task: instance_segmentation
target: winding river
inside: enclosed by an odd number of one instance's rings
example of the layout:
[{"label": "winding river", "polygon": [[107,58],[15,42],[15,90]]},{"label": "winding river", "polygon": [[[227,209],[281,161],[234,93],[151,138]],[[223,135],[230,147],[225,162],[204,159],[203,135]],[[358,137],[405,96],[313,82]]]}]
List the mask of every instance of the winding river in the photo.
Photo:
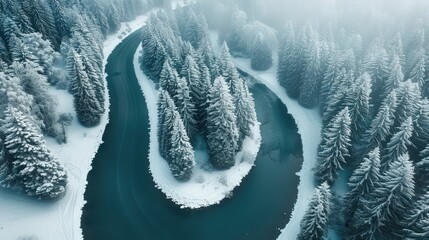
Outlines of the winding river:
[{"label": "winding river", "polygon": [[262,84],[252,84],[251,90],[254,95],[258,119],[261,123],[262,145],[254,167],[239,187],[234,190],[233,197],[222,201],[219,205],[197,210],[181,209],[165,197],[161,191],[155,188],[153,180],[148,170],[149,162],[147,158],[149,134],[148,111],[133,69],[133,56],[140,41],[140,30],[125,39],[109,56],[106,68],[109,94],[111,99],[110,113],[110,121],[103,136],[103,142],[93,161],[85,194],[86,205],[84,206],[81,224],[85,240],[153,240],[236,240],[245,239],[266,240],[275,239],[288,221],[297,197],[298,178],[295,173],[302,167],[302,149],[300,137],[293,119],[279,99]]}]

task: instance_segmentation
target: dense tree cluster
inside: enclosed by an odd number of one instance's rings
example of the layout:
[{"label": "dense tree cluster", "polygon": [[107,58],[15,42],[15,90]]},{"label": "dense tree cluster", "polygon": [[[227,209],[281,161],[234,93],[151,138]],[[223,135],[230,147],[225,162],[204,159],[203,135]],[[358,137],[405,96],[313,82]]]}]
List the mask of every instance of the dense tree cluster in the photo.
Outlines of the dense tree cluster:
[{"label": "dense tree cluster", "polygon": [[[344,237],[352,239],[423,239],[428,236],[428,229],[422,226],[428,223],[427,202],[423,200],[428,188],[428,136],[429,118],[427,98],[428,97],[427,44],[424,34],[425,30],[422,20],[417,22],[411,31],[372,35],[366,32],[361,35],[355,31],[348,32],[339,24],[335,27],[329,25],[323,29],[315,29],[309,22],[297,31],[293,23],[288,23],[285,27],[278,54],[279,65],[277,75],[279,81],[291,98],[297,99],[302,106],[309,108],[319,106],[323,123],[322,140],[319,146],[315,175],[318,182],[326,182],[331,185],[337,181],[341,170],[345,167],[353,172],[349,181],[349,190],[344,199]],[[319,230],[313,230],[312,234],[320,235]],[[301,232],[309,229],[303,224]],[[312,221],[318,221],[318,216],[314,215]],[[405,33],[407,37],[404,44],[402,38]]]},{"label": "dense tree cluster", "polygon": [[155,1],[147,0],[24,0],[20,1],[0,0],[0,120],[1,124],[0,135],[0,182],[2,186],[9,187],[39,198],[58,198],[65,194],[67,179],[66,173],[47,148],[43,139],[43,135],[55,138],[60,143],[67,141],[63,120],[57,110],[57,103],[51,93],[50,88],[68,89],[74,96],[74,104],[78,119],[82,125],[90,127],[98,124],[105,109],[105,87],[102,79],[103,71],[103,60],[102,41],[104,37],[119,30],[121,21],[130,20],[141,14],[150,7],[155,5]]},{"label": "dense tree cluster", "polygon": [[215,168],[224,169],[232,167],[236,162],[236,154],[246,136],[251,134],[250,126],[256,122],[256,115],[252,96],[243,78],[239,74],[232,61],[228,46],[225,42],[221,48],[221,55],[216,58],[212,48],[208,27],[204,17],[196,10],[195,5],[189,5],[173,10],[161,10],[151,15],[142,30],[142,54],[140,58],[141,67],[145,74],[159,86],[160,90],[158,105],[158,129],[159,149],[160,153],[168,162],[173,175],[180,180],[189,180],[195,162],[192,145],[196,145],[203,138],[207,143],[211,163]]}]

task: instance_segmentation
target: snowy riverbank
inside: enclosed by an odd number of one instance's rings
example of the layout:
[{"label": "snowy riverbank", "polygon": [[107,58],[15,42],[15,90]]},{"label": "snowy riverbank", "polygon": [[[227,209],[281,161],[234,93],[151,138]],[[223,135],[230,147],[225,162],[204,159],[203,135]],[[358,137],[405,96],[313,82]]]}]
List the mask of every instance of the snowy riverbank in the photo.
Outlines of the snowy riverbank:
[{"label": "snowy riverbank", "polygon": [[[314,191],[314,174],[312,169],[315,165],[318,145],[321,139],[321,130],[322,124],[318,109],[306,109],[300,106],[298,102],[288,97],[284,88],[278,83],[276,75],[277,63],[277,56],[273,53],[274,62],[273,66],[268,70],[263,72],[252,70],[250,66],[250,59],[236,58],[232,58],[237,67],[251,75],[264,84],[285,104],[289,112],[294,118],[298,128],[298,132],[301,136],[303,149],[303,164],[301,169],[297,174],[300,178],[300,182],[298,186],[298,196],[290,219],[278,238],[280,240],[289,240],[296,239],[299,232],[299,228],[300,222],[307,208],[310,199]],[[219,48],[217,44],[217,33],[211,31],[211,37],[215,52],[219,52]]]},{"label": "snowy riverbank", "polygon": [[[52,94],[56,97],[58,105],[58,113],[68,112],[72,113],[73,119],[72,125],[67,128],[68,140],[67,144],[59,145],[51,138],[46,139],[48,146],[64,166],[68,174],[68,189],[64,198],[54,203],[45,203],[1,190],[0,195],[0,239],[28,239],[59,240],[74,240],[83,238],[80,226],[81,221],[82,209],[84,205],[84,194],[87,182],[86,178],[88,173],[91,169],[91,163],[102,141],[102,137],[106,126],[108,122],[109,102],[108,90],[106,88],[106,112],[103,116],[101,122],[97,127],[89,128],[82,127],[77,121],[76,114],[73,107],[73,96],[64,90],[52,90]],[[142,26],[147,18],[147,13],[128,23],[122,23],[120,30],[115,34],[109,36],[104,42],[104,66],[106,65],[108,57],[115,47],[127,36]]]},{"label": "snowy riverbank", "polygon": [[140,56],[141,46],[139,46],[134,57],[134,69],[145,98],[149,113],[150,125],[150,146],[149,153],[150,171],[158,188],[170,199],[183,207],[192,208],[200,208],[219,203],[223,199],[229,196],[235,187],[239,186],[242,180],[249,172],[254,164],[261,142],[261,138],[258,121],[252,128],[253,136],[248,137],[244,140],[242,150],[236,155],[236,165],[230,169],[222,171],[206,171],[201,169],[208,158],[207,153],[196,151],[197,164],[194,169],[192,178],[187,182],[179,182],[173,178],[166,161],[160,156],[159,152],[157,134],[157,91],[153,82],[146,77],[140,69],[138,58]]}]

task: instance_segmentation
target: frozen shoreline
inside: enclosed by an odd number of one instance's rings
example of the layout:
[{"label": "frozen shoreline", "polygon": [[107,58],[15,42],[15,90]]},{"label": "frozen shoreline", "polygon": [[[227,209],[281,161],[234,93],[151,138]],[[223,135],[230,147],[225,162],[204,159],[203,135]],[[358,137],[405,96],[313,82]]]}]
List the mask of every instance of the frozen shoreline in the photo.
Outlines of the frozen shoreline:
[{"label": "frozen shoreline", "polygon": [[[46,139],[47,144],[54,154],[64,166],[68,174],[68,189],[64,198],[54,203],[45,203],[2,190],[0,192],[0,239],[18,239],[24,237],[31,237],[35,239],[51,240],[68,240],[83,239],[82,232],[80,225],[81,221],[82,209],[85,203],[84,198],[84,194],[87,183],[87,176],[92,167],[91,166],[92,160],[102,142],[102,138],[105,128],[109,121],[108,117],[109,111],[110,101],[107,89],[106,74],[104,74],[104,79],[106,87],[105,95],[106,101],[105,100],[106,112],[102,117],[101,122],[98,126],[91,128],[86,128],[80,125],[77,120],[76,113],[73,106],[73,97],[65,90],[61,90],[51,89],[51,92],[57,100],[59,104],[57,111],[61,113],[66,112],[72,113],[73,121],[71,126],[66,127],[67,131],[68,143],[61,145],[57,144],[55,140],[51,138]],[[108,36],[103,43],[103,53],[104,55],[103,66],[107,64],[107,59],[116,46],[127,36],[142,26],[147,18],[148,13],[139,16],[131,22],[121,24],[120,30],[116,33]]]},{"label": "frozen shoreline", "polygon": [[[217,204],[224,198],[229,196],[235,187],[239,186],[242,180],[249,172],[253,166],[261,143],[261,138],[258,121],[252,128],[253,136],[247,137],[244,141],[242,150],[236,156],[236,165],[230,169],[223,171],[205,171],[199,168],[202,162],[207,162],[207,155],[196,150],[197,165],[194,169],[192,178],[187,182],[179,182],[173,178],[166,161],[160,156],[159,152],[157,134],[157,91],[153,82],[146,77],[140,69],[140,65],[138,59],[141,49],[140,45],[134,57],[134,68],[148,108],[150,123],[150,146],[149,153],[150,171],[156,185],[166,196],[177,204],[184,208],[199,208]],[[242,162],[241,161],[243,154],[247,160]]]},{"label": "frozen shoreline", "polygon": [[[279,99],[285,104],[289,112],[293,117],[298,128],[298,132],[301,136],[303,151],[303,162],[301,170],[297,174],[300,178],[297,200],[288,223],[282,230],[278,238],[280,240],[289,240],[296,239],[300,229],[300,221],[304,215],[315,187],[314,180],[314,174],[312,169],[315,165],[316,161],[318,145],[321,139],[321,132],[322,124],[318,109],[306,109],[299,105],[297,101],[289,98],[286,93],[285,89],[278,83],[276,75],[277,65],[277,55],[273,54],[273,65],[268,71],[256,71],[251,69],[250,64],[250,59],[236,58],[233,57],[233,61],[238,68],[250,74],[276,94]],[[211,36],[212,42],[215,52],[219,52],[219,48],[217,44],[217,33],[212,31]]]}]

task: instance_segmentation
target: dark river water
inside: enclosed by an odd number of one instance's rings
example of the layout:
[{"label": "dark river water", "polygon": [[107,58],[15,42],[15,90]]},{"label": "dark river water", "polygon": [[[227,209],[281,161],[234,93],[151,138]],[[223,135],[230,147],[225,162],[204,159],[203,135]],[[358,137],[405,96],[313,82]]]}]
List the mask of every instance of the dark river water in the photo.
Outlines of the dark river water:
[{"label": "dark river water", "polygon": [[124,40],[109,57],[106,68],[109,93],[111,98],[110,121],[103,136],[103,142],[92,164],[93,168],[88,175],[88,184],[85,194],[86,205],[84,206],[81,224],[85,240],[126,240],[143,239],[165,240],[238,240],[243,239],[266,240],[275,239],[288,221],[296,199],[298,179],[295,173],[300,170],[302,162],[302,149],[300,137],[293,119],[279,99],[262,84],[253,84],[251,90],[254,95],[258,119],[261,123],[262,145],[256,160],[256,165],[244,179],[241,185],[234,190],[232,197],[224,200],[218,205],[196,210],[181,209],[165,197],[163,193],[154,187],[154,183],[148,169],[148,149],[149,131],[147,107],[134,73],[132,61],[134,53],[139,43],[140,32],[136,32]]}]

